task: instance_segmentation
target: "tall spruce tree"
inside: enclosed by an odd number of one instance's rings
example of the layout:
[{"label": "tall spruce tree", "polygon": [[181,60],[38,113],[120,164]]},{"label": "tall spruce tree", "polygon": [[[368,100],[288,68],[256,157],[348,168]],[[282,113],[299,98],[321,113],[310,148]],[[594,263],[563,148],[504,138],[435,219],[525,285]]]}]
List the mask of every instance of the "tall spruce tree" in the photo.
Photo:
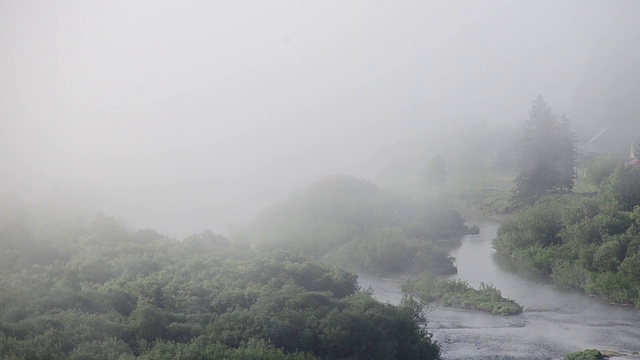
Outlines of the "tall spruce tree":
[{"label": "tall spruce tree", "polygon": [[564,192],[573,188],[576,173],[575,168],[576,155],[575,136],[571,130],[571,122],[566,116],[562,116],[560,121],[556,120],[549,107],[540,95],[533,103],[526,121],[522,140],[520,144],[520,152],[519,173],[514,181],[515,187],[513,194],[514,198],[519,201],[531,202],[537,197],[552,191]]}]

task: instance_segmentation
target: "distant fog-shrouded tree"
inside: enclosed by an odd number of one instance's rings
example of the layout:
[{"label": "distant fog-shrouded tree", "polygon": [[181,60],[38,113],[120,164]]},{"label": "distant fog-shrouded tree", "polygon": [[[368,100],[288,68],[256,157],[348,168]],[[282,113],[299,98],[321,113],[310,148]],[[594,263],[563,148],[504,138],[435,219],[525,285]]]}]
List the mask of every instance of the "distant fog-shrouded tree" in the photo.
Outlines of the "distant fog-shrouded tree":
[{"label": "distant fog-shrouded tree", "polygon": [[563,114],[556,126],[556,138],[558,150],[557,154],[558,158],[556,164],[559,177],[557,187],[560,192],[569,191],[573,189],[574,181],[577,176],[575,163],[577,159],[576,137],[571,128],[571,121],[567,116]]},{"label": "distant fog-shrouded tree", "polygon": [[636,141],[636,143],[634,149],[634,154],[636,159],[640,159],[640,136]]},{"label": "distant fog-shrouded tree", "polygon": [[446,182],[447,177],[446,168],[446,163],[444,159],[440,155],[436,155],[430,160],[427,171],[427,179],[430,185],[439,186],[443,186]]},{"label": "distant fog-shrouded tree", "polygon": [[526,121],[522,140],[520,144],[520,152],[519,173],[515,180],[514,199],[522,201],[531,201],[536,197],[551,191],[558,191],[563,192],[572,189],[576,175],[575,168],[576,155],[575,136],[572,131],[570,120],[564,115],[558,121],[542,97],[538,97],[533,103]]}]

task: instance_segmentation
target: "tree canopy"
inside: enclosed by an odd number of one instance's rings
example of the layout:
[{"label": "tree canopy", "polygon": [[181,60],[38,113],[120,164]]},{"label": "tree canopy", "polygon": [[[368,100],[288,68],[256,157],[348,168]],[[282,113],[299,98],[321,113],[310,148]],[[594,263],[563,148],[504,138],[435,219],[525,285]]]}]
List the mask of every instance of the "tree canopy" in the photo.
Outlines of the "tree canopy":
[{"label": "tree canopy", "polygon": [[307,360],[320,359],[438,359],[439,349],[426,329],[426,318],[419,303],[407,298],[398,306],[378,302],[367,293],[358,290],[356,275],[311,260],[287,251],[256,253],[245,244],[208,231],[178,241],[149,230],[130,230],[112,217],[101,216],[89,224],[43,220],[27,213],[23,216],[0,218],[0,359],[237,359]]},{"label": "tree canopy", "polygon": [[601,296],[612,302],[633,304],[640,308],[640,230],[640,170],[627,166],[619,165],[602,183],[597,197],[574,194],[543,199],[531,207],[525,208],[507,218],[501,225],[493,244],[496,250],[550,276],[559,284],[584,290]]}]

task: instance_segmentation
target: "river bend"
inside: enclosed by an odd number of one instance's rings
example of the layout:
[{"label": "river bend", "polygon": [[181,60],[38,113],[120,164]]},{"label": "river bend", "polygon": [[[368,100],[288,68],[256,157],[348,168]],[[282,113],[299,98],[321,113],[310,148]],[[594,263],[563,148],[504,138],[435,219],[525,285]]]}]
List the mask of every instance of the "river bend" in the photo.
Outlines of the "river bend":
[{"label": "river bend", "polygon": [[[495,237],[499,223],[493,222],[480,223],[480,235],[463,236],[461,246],[450,252],[456,259],[458,273],[451,278],[463,279],[476,288],[483,282],[492,284],[502,291],[503,296],[512,298],[524,307],[524,313],[514,316],[498,316],[477,311],[457,309],[434,305],[427,308],[430,331],[441,346],[444,359],[561,359],[568,353],[589,348],[605,349],[619,352],[625,355],[614,359],[640,359],[640,311],[630,307],[610,304],[580,292],[562,289],[548,281],[515,271],[499,263],[495,257],[491,242]],[[370,288],[377,299],[384,302],[398,303],[402,297],[400,286],[406,277],[381,278],[362,274],[359,278],[360,286],[364,289]]]}]

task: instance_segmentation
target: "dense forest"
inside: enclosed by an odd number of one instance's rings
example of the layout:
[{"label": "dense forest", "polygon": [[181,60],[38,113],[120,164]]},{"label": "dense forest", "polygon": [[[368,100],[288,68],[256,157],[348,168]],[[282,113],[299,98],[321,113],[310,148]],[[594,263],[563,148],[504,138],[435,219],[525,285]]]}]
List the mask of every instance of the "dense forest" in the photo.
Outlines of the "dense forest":
[{"label": "dense forest", "polygon": [[28,209],[8,210],[4,208],[0,228],[0,359],[286,359],[437,359],[440,351],[426,329],[426,320],[420,303],[407,298],[398,306],[380,303],[358,288],[355,275],[285,251],[257,253],[247,245],[207,231],[176,241],[151,230],[130,230],[111,217],[101,216],[88,223],[75,219],[62,221],[40,218]]}]

